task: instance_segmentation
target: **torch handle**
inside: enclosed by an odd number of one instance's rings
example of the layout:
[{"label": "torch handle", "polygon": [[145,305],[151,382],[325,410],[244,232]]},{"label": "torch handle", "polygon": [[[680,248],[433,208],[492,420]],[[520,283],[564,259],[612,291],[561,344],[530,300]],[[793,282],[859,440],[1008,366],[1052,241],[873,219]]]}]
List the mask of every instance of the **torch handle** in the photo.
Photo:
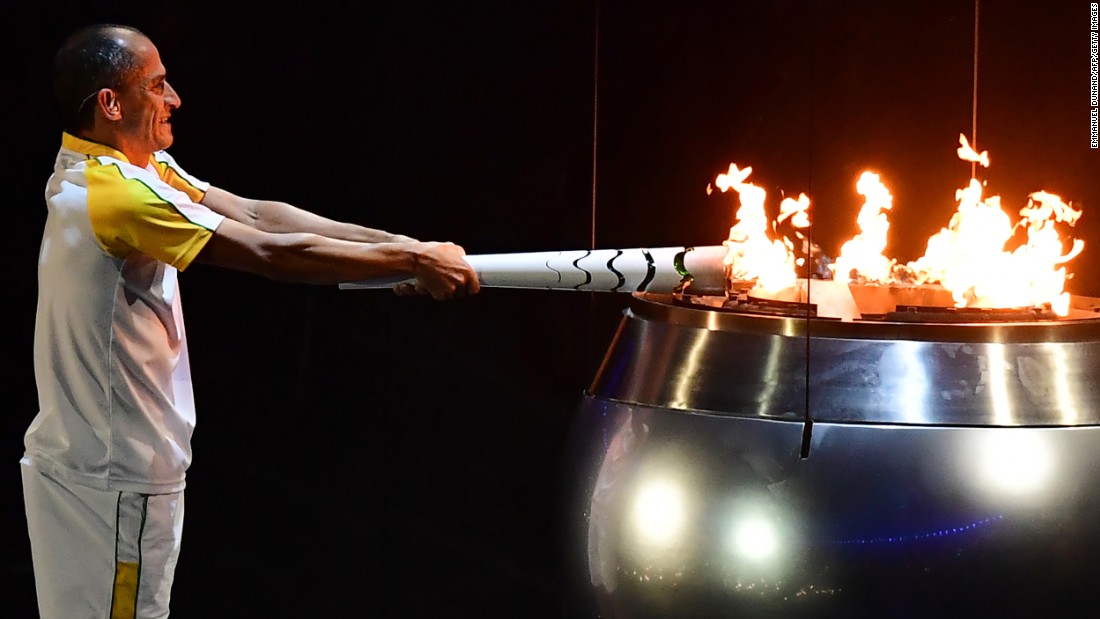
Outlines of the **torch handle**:
[{"label": "torch handle", "polygon": [[[482,287],[619,292],[671,292],[687,278],[691,279],[692,290],[723,292],[725,288],[725,246],[703,246],[699,247],[677,247],[582,250],[470,255],[464,256],[476,272]],[[404,275],[341,283],[340,289],[372,289],[391,288],[397,284],[415,280]]]}]

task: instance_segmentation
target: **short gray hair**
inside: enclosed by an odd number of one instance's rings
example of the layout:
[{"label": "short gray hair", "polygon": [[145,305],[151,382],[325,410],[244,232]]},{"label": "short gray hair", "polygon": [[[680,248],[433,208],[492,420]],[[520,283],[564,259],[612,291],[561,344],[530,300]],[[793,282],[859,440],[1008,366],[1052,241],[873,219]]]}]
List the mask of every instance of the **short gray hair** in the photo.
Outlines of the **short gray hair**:
[{"label": "short gray hair", "polygon": [[137,60],[133,52],[118,35],[120,31],[145,37],[143,33],[133,27],[114,24],[96,24],[82,28],[69,36],[56,54],[54,66],[54,90],[60,109],[65,130],[74,133],[90,127],[94,118],[94,106],[89,104],[101,88],[120,88],[131,72],[136,68]]}]

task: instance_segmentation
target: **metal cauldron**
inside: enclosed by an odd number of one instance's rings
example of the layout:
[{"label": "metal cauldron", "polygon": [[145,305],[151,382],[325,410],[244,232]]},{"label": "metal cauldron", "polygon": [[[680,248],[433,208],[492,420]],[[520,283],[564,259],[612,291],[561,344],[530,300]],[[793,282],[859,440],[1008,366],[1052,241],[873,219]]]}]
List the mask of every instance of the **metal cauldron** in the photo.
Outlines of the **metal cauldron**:
[{"label": "metal cauldron", "polygon": [[602,365],[582,401],[575,430],[571,522],[584,588],[601,617],[952,617],[1093,616],[1093,581],[1100,571],[1100,321],[1089,299],[1077,298],[1068,318],[937,322],[889,319],[846,321],[707,308],[667,295],[636,293],[632,299]]}]

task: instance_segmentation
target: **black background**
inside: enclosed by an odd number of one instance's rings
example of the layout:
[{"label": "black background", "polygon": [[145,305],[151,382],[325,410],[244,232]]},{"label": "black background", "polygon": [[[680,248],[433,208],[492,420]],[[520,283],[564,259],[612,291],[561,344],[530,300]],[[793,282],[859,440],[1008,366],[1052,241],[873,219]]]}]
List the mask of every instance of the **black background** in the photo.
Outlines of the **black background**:
[{"label": "black background", "polygon": [[[971,134],[974,4],[965,0],[891,4],[859,0],[751,2],[449,2],[413,0],[399,3],[53,3],[0,9],[5,57],[3,195],[10,228],[3,261],[7,324],[1,350],[7,398],[1,436],[0,566],[17,616],[33,616],[33,590],[18,474],[23,432],[37,410],[31,356],[43,190],[60,138],[47,77],[52,53],[71,29],[97,20],[134,24],[153,38],[184,105],[174,116],[175,158],[192,174],[242,195],[285,200],[327,216],[428,239],[455,241],[473,253],[721,244],[734,220],[732,197],[705,189],[732,162],[751,166],[773,209],[781,196],[809,192],[814,204],[814,237],[829,254],[857,230],[855,180],[864,168],[878,171],[895,196],[889,253],[903,261],[918,258],[928,237],[947,224],[971,167],[955,158],[959,132]],[[589,617],[580,548],[565,524],[583,509],[565,502],[572,416],[629,299],[618,293],[488,289],[472,298],[443,303],[371,291],[292,285],[197,265],[182,275],[199,418],[188,485],[185,537],[173,599],[173,616]],[[1089,148],[1088,1],[1053,2],[986,2],[981,6],[977,138],[994,165],[978,173],[1014,216],[1029,192],[1045,188],[1085,209],[1073,234],[1086,240],[1086,251],[1071,264],[1073,293],[1100,294],[1100,273],[1091,257],[1100,238],[1098,151]]]}]

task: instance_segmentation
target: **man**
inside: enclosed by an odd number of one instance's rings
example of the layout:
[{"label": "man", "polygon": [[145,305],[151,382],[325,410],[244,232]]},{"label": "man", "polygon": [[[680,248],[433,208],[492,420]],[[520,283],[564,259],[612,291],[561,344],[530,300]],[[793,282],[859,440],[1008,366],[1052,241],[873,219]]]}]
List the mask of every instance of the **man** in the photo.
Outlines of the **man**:
[{"label": "man", "polygon": [[25,503],[41,618],[54,619],[166,617],[183,522],[185,473],[191,459],[190,439],[195,419],[177,273],[196,262],[246,271],[281,280],[321,284],[408,274],[416,283],[402,285],[396,292],[445,299],[478,293],[479,283],[458,245],[429,243],[320,217],[284,203],[246,199],[189,176],[165,151],[173,142],[171,117],[180,104],[154,44],[142,33],[126,26],[98,25],[74,33],[57,53],[55,87],[61,106],[69,115],[55,167],[46,190],[48,214],[40,255],[38,308],[34,351],[40,410],[27,431],[22,468]]}]

